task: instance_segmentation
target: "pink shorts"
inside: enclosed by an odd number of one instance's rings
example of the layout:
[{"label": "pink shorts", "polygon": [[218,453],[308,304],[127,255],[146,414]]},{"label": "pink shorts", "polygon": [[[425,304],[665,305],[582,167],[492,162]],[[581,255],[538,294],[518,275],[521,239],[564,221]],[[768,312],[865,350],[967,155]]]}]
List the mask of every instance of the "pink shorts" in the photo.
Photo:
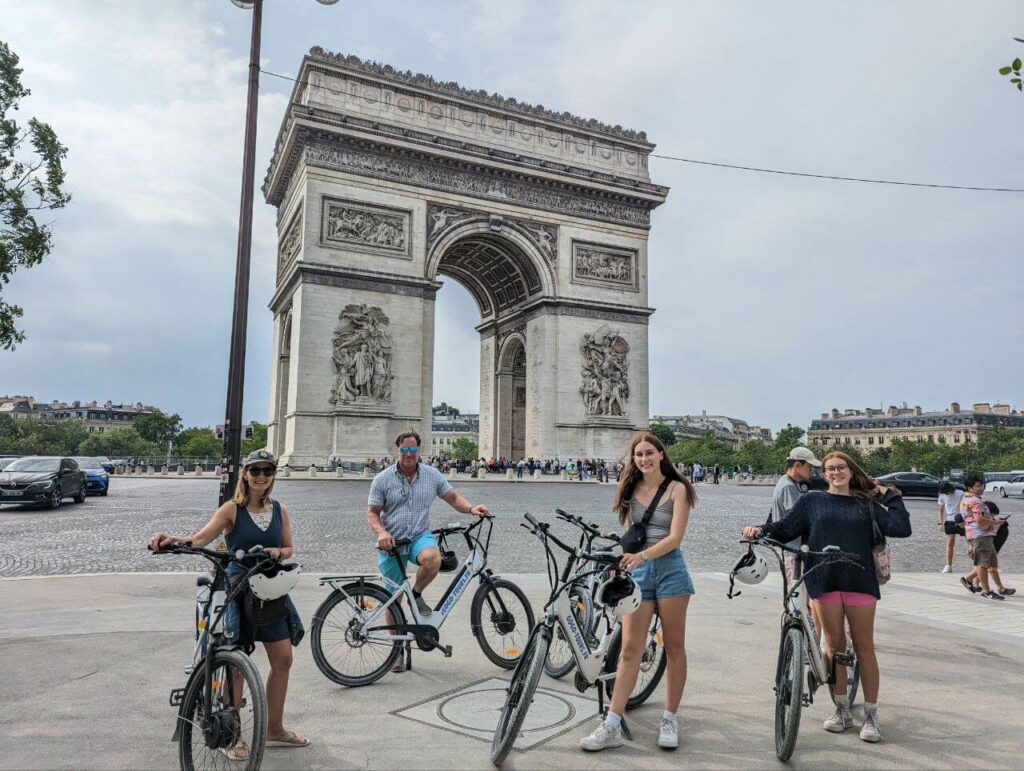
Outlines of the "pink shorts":
[{"label": "pink shorts", "polygon": [[870,594],[858,592],[834,591],[823,594],[813,599],[817,602],[825,604],[836,605],[842,605],[848,607],[852,607],[872,605],[877,602],[877,598]]}]

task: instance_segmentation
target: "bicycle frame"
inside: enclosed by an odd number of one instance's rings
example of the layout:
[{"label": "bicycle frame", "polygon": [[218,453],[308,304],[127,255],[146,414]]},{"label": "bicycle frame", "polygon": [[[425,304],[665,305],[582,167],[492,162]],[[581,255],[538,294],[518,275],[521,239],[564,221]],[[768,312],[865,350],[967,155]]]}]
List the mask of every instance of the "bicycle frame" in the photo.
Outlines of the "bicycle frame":
[{"label": "bicycle frame", "polygon": [[[354,605],[355,601],[345,590],[345,585],[355,579],[361,584],[365,582],[383,583],[391,597],[364,616],[363,623],[369,640],[382,641],[413,641],[417,636],[411,632],[396,631],[393,624],[374,625],[379,621],[383,621],[388,609],[402,597],[407,597],[407,605],[415,626],[428,627],[439,630],[475,577],[490,574],[485,572],[489,545],[494,523],[488,517],[488,532],[483,542],[474,531],[482,525],[485,519],[458,531],[465,538],[470,551],[432,613],[425,617],[420,614],[408,577],[400,584],[384,576],[367,574],[325,577],[320,579],[320,585],[328,585],[343,595],[348,602]],[[442,529],[438,533],[449,529]]]}]

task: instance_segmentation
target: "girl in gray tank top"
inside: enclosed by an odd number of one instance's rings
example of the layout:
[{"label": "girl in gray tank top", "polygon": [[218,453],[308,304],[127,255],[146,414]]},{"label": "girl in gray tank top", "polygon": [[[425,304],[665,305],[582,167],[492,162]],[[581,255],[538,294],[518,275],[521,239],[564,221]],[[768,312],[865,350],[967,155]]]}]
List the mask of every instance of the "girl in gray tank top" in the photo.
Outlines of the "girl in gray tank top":
[{"label": "girl in gray tank top", "polygon": [[[678,483],[673,481],[667,489],[662,501],[656,508],[647,524],[644,548],[652,546],[669,535],[673,514],[673,503],[671,497],[673,489]],[[647,508],[633,498],[630,503],[630,525],[643,520]]]}]

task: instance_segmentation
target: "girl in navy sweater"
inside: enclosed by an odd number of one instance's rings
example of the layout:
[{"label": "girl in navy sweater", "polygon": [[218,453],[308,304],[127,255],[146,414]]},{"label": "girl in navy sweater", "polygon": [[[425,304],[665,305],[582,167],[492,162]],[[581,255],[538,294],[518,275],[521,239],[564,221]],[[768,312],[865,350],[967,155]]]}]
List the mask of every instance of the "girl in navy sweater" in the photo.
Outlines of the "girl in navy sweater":
[{"label": "girl in navy sweater", "polygon": [[[853,645],[859,661],[865,699],[866,717],[859,737],[865,741],[876,742],[881,739],[876,713],[879,684],[879,670],[873,642],[875,606],[880,596],[872,549],[873,519],[885,537],[908,537],[912,534],[909,515],[898,490],[880,485],[869,478],[847,454],[836,451],[825,456],[822,467],[829,486],[828,492],[810,492],[802,497],[783,519],[761,526],[746,527],[743,531],[745,539],[763,535],[784,542],[801,538],[811,551],[821,551],[825,546],[834,545],[844,551],[858,554],[860,567],[836,561],[827,561],[806,577],[807,593],[816,603],[824,629],[827,658],[846,650],[845,625],[849,624]],[[836,710],[824,723],[825,730],[841,732],[853,726],[847,690],[846,667],[837,667],[836,672]],[[819,562],[811,556],[804,570],[814,567]]]}]

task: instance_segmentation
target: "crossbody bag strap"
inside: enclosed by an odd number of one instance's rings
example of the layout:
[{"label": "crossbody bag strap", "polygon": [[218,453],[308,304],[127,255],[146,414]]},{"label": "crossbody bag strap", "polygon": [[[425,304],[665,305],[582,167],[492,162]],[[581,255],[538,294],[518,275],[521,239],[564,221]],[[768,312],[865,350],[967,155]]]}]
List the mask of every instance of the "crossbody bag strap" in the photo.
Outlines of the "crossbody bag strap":
[{"label": "crossbody bag strap", "polygon": [[666,477],[663,481],[645,512],[640,524],[644,527],[646,527],[658,505],[662,496],[671,480]]}]

